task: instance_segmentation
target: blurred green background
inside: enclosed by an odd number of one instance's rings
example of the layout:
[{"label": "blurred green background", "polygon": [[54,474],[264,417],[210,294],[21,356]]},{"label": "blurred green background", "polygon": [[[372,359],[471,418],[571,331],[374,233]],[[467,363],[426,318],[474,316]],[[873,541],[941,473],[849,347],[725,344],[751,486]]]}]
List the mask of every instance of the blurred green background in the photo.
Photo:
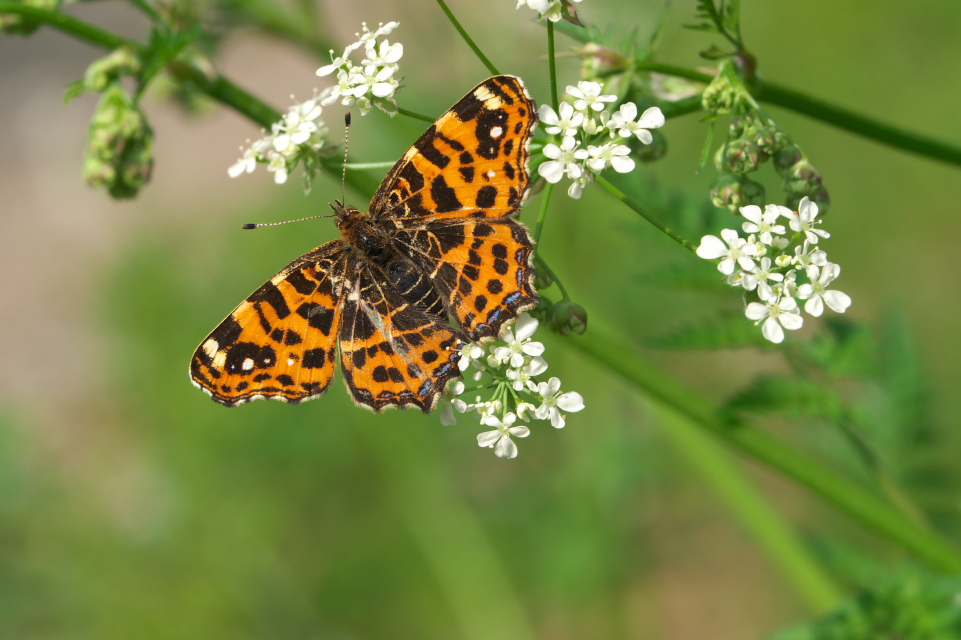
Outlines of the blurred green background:
[{"label": "blurred green background", "polygon": [[[451,428],[413,411],[375,416],[353,407],[338,380],[326,398],[297,407],[261,402],[228,411],[190,385],[186,366],[196,345],[238,302],[296,256],[337,236],[329,219],[242,233],[239,225],[321,214],[340,193],[340,176],[326,176],[305,199],[295,181],[277,188],[263,170],[233,181],[226,174],[244,140],[259,135],[253,124],[215,105],[196,118],[159,99],[145,103],[157,136],[154,180],[137,201],[116,203],[84,186],[79,172],[93,97],[62,106],[62,91],[102,52],[44,28],[31,38],[0,36],[0,191],[3,195],[0,267],[4,275],[0,415],[0,638],[71,639],[187,638],[641,638],[730,640],[762,637],[808,617],[805,605],[703,479],[664,437],[656,410],[643,398],[556,336],[543,335],[551,371],[588,404],[562,431],[536,427],[515,461],[502,461],[474,444],[479,426],[467,417]],[[821,172],[832,197],[825,248],[844,271],[837,285],[855,300],[848,317],[879,329],[885,316],[908,326],[924,385],[927,432],[940,475],[930,482],[943,531],[957,542],[958,437],[961,288],[956,265],[961,227],[961,171],[896,151],[774,107],[769,109]],[[765,78],[945,141],[961,142],[961,5],[953,0],[816,2],[744,4],[742,32]],[[644,274],[697,260],[595,186],[578,203],[555,197],[540,249],[597,326],[636,344],[740,302],[734,296],[714,297],[648,286]],[[404,43],[402,107],[436,116],[487,75],[432,2],[325,1],[319,5],[322,28],[337,48],[351,41],[361,22],[401,21],[392,38]],[[842,585],[853,590],[880,576],[911,572],[906,559],[788,482],[748,462],[747,469]],[[242,28],[224,41],[220,70],[279,109],[310,96],[321,61],[289,43]],[[501,71],[523,75],[539,103],[548,96],[543,29],[509,0],[451,5]],[[695,114],[667,123],[668,157],[641,170],[653,201],[694,209],[704,203],[714,170],[694,175],[706,129]],[[649,353],[660,365],[702,393],[719,401],[761,372],[784,369],[778,354],[749,351]],[[424,128],[420,122],[374,114],[351,128],[351,155],[357,161],[395,160]],[[762,425],[833,465],[858,473],[842,440],[817,424],[773,420]],[[585,0],[579,8],[584,21],[648,35],[659,15],[659,2],[605,3]],[[694,67],[713,37],[679,28],[694,19],[693,2],[675,2],[658,60]],[[119,3],[84,3],[67,9],[79,17],[142,40],[145,25],[137,12]],[[898,470],[927,463],[931,447],[900,448],[891,463]],[[561,62],[561,82],[576,81],[577,58]],[[824,324],[810,319],[796,340],[810,339]],[[325,112],[336,141],[341,110]],[[372,194],[347,192],[348,202],[362,207]],[[537,199],[521,219],[532,221]]]}]

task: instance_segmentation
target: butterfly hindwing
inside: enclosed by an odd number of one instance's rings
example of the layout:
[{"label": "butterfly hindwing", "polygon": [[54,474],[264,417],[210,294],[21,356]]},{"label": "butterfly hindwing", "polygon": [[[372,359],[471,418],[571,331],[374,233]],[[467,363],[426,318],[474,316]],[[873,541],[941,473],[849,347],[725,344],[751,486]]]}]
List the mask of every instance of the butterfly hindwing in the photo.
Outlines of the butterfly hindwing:
[{"label": "butterfly hindwing", "polygon": [[510,218],[497,220],[479,219],[433,222],[418,229],[406,229],[396,232],[397,242],[419,257],[418,262],[429,275],[434,286],[445,301],[448,309],[459,321],[471,340],[478,341],[496,337],[504,323],[515,319],[520,313],[537,305],[538,297],[533,285],[532,242],[526,227]]},{"label": "butterfly hindwing", "polygon": [[208,393],[217,403],[232,406],[258,398],[272,398],[295,404],[320,396],[327,390],[334,374],[336,354],[336,341],[341,312],[339,281],[347,254],[342,241],[336,240],[304,255],[263,285],[236,308],[199,346],[191,360],[191,376],[194,384]]},{"label": "butterfly hindwing", "polygon": [[519,78],[512,76],[495,76],[481,83],[438,119],[414,144],[390,171],[372,200],[370,212],[373,217],[402,218],[455,219],[471,216],[502,218],[520,209],[530,181],[528,165],[530,136],[537,120],[536,107]]},{"label": "butterfly hindwing", "polygon": [[441,318],[405,301],[393,285],[367,268],[361,267],[346,290],[340,335],[341,365],[348,388],[357,404],[378,411],[391,407],[415,406],[426,412],[432,410],[449,380],[460,375],[456,364],[459,357],[457,349],[465,337]]}]

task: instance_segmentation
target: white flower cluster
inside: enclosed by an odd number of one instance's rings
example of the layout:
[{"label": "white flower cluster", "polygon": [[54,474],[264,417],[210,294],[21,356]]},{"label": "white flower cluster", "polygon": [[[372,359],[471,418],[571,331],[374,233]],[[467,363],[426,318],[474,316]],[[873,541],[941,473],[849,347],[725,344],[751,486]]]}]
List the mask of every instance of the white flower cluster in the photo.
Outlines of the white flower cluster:
[{"label": "white flower cluster", "polygon": [[[562,412],[577,412],[584,409],[583,397],[577,392],[561,392],[561,381],[555,377],[539,382],[535,379],[549,367],[543,357],[544,345],[530,340],[537,328],[538,321],[525,313],[520,316],[514,325],[502,327],[498,341],[483,346],[473,343],[464,345],[460,351],[459,369],[466,374],[468,369],[473,369],[472,380],[480,384],[469,391],[490,389],[494,392],[486,402],[478,395],[474,403],[468,403],[459,397],[468,390],[462,380],[451,381],[446,390],[440,412],[441,424],[456,425],[456,413],[475,411],[481,425],[494,428],[477,435],[478,446],[493,448],[498,457],[511,459],[517,456],[518,450],[513,438],[524,438],[530,434],[529,428],[516,421],[549,420],[554,428],[564,428],[566,416]],[[486,377],[487,383],[480,383]]]},{"label": "white flower cluster", "polygon": [[[559,22],[562,18],[563,3],[562,0],[517,0],[516,10],[525,5],[538,13],[538,19],[542,19],[546,18],[552,22]],[[571,0],[574,2],[580,2],[583,0]]]},{"label": "white flower cluster", "polygon": [[602,95],[603,85],[596,82],[580,81],[576,87],[568,86],[566,91],[570,101],[561,102],[557,114],[550,106],[542,105],[538,114],[548,134],[561,137],[560,145],[551,143],[544,146],[543,153],[549,159],[538,167],[538,174],[553,185],[566,176],[572,181],[567,194],[572,198],[580,198],[584,186],[608,166],[620,173],[630,172],[636,164],[629,156],[630,148],[623,143],[634,137],[644,144],[650,144],[653,138],[649,129],[658,128],[664,125],[665,119],[659,108],[651,107],[638,117],[636,104],[630,102],[624,103],[613,115],[605,110],[605,104],[616,101],[616,95]]},{"label": "white flower cluster", "polygon": [[229,177],[237,177],[245,173],[252,173],[258,163],[268,163],[268,172],[273,172],[276,184],[286,183],[289,172],[308,154],[317,152],[325,146],[329,131],[321,117],[322,109],[319,103],[320,97],[316,96],[307,102],[291,107],[281,120],[272,124],[271,133],[254,142],[244,152],[242,158],[228,169]]},{"label": "white flower cluster", "polygon": [[[359,106],[361,115],[366,115],[374,105],[393,116],[397,110],[393,97],[400,84],[394,76],[399,67],[397,63],[403,54],[403,46],[400,42],[392,44],[386,39],[377,42],[378,38],[390,33],[399,26],[399,22],[390,22],[385,25],[381,23],[377,31],[371,32],[366,23],[362,23],[364,34],[356,34],[359,40],[347,46],[341,56],[334,58],[334,50],[330,51],[332,63],[317,70],[317,75],[323,77],[336,72],[337,84],[326,91],[321,103],[326,106],[340,100],[346,107]],[[363,46],[366,58],[359,64],[355,64],[348,57]]]},{"label": "white flower cluster", "polygon": [[[762,334],[769,342],[780,343],[784,338],[783,329],[796,330],[804,324],[797,300],[805,300],[804,312],[816,317],[822,315],[825,305],[839,313],[844,313],[852,301],[846,293],[827,288],[840,274],[840,266],[827,261],[827,253],[818,247],[819,239],[831,237],[829,233],[818,227],[821,221],[817,220],[818,206],[806,197],[800,201],[798,213],[779,205],[767,205],[764,211],[755,205],[741,207],[740,212],[748,221],[741,226],[748,238],[741,238],[735,230],[723,229],[720,237],[705,235],[696,251],[698,256],[707,259],[721,259],[717,269],[727,276],[728,284],[756,293],[758,300],[747,303],[745,315],[757,324],[763,323]],[[794,238],[788,238],[786,226],[777,223],[782,217],[787,219]],[[803,275],[809,282],[798,285],[798,275]]]}]

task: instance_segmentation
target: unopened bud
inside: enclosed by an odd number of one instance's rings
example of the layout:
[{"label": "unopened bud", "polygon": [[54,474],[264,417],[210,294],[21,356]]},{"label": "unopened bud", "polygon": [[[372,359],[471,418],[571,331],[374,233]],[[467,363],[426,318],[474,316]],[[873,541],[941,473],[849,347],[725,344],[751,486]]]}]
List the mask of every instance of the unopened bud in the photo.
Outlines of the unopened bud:
[{"label": "unopened bud", "polygon": [[702,105],[706,112],[717,114],[723,114],[730,113],[736,101],[736,92],[730,85],[723,75],[719,75],[707,86],[702,94]]},{"label": "unopened bud", "polygon": [[84,80],[84,88],[92,92],[101,92],[107,89],[108,85],[124,75],[131,76],[139,74],[141,69],[141,64],[137,55],[127,47],[120,47],[106,56],[95,61],[88,66]]},{"label": "unopened bud", "polygon": [[765,191],[763,185],[748,179],[746,177],[733,174],[721,174],[718,179],[712,187],[710,195],[713,205],[720,208],[727,208],[733,212],[737,211],[740,207],[753,204],[758,205],[763,205],[765,200]]},{"label": "unopened bud", "polygon": [[104,91],[91,122],[88,134],[88,144],[84,162],[84,178],[91,186],[107,189],[114,198],[118,199],[135,197],[139,191],[149,180],[153,161],[152,155],[153,137],[152,131],[143,113],[118,83],[112,83]]},{"label": "unopened bud", "polygon": [[554,280],[550,272],[545,269],[540,269],[536,271],[534,286],[538,291],[548,288],[553,284]]},{"label": "unopened bud", "polygon": [[789,144],[776,151],[773,157],[773,161],[775,169],[780,176],[784,179],[788,174],[793,166],[803,159],[803,155],[797,147],[791,144]]},{"label": "unopened bud", "polygon": [[822,186],[821,177],[818,171],[806,160],[802,159],[790,168],[784,178],[782,185],[783,190],[791,194],[797,194],[810,197],[816,195]]},{"label": "unopened bud", "polygon": [[543,323],[546,323],[549,315],[553,308],[554,304],[548,297],[541,295],[538,306],[526,312]]},{"label": "unopened bud", "polygon": [[755,171],[759,168],[761,160],[761,153],[757,145],[754,141],[745,138],[741,138],[731,142],[724,146],[723,165],[718,167],[719,170],[739,174],[745,174]]},{"label": "unopened bud", "polygon": [[586,311],[582,306],[575,303],[569,299],[564,299],[553,306],[547,318],[548,326],[554,331],[561,335],[568,336],[574,334],[582,334],[586,331],[588,320],[588,316]]},{"label": "unopened bud", "polygon": [[581,77],[587,79],[595,79],[608,78],[613,74],[620,73],[627,69],[631,61],[615,51],[597,43],[589,42],[578,52],[582,58],[582,68]]}]

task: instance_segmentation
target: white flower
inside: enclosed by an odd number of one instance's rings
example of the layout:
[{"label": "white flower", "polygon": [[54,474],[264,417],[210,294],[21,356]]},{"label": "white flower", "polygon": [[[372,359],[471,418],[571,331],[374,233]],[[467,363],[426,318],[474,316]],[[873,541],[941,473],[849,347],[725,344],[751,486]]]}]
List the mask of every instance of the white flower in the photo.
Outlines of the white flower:
[{"label": "white flower", "polygon": [[565,175],[574,180],[582,176],[582,168],[576,161],[585,159],[589,156],[587,150],[578,148],[578,141],[572,136],[565,136],[560,147],[552,143],[545,146],[543,150],[544,155],[552,160],[542,163],[538,168],[538,173],[550,183],[557,183]]},{"label": "white flower", "polygon": [[596,82],[584,81],[580,81],[577,86],[568,86],[566,90],[567,94],[575,98],[573,105],[575,109],[586,112],[590,109],[596,111],[603,111],[605,102],[615,102],[618,96],[612,95],[601,95],[602,85]]},{"label": "white flower", "polygon": [[244,151],[242,158],[235,164],[228,168],[228,174],[232,179],[246,173],[250,173],[254,171],[257,165],[258,153],[252,146]]},{"label": "white flower", "polygon": [[756,244],[750,243],[738,236],[736,231],[729,229],[725,229],[720,232],[724,242],[714,236],[709,235],[702,237],[701,243],[695,252],[698,256],[705,259],[713,259],[722,258],[717,270],[726,275],[733,273],[735,263],[739,264],[743,270],[751,271],[756,267],[752,256],[756,255],[757,249]]},{"label": "white flower", "polygon": [[823,230],[815,227],[816,224],[820,224],[821,220],[816,220],[818,209],[816,203],[812,202],[808,197],[804,197],[799,204],[799,209],[797,214],[790,212],[784,215],[789,218],[791,229],[796,232],[803,232],[808,242],[812,244],[816,244],[820,237],[825,238],[829,238],[830,234]]},{"label": "white flower", "polygon": [[749,205],[740,208],[740,212],[749,222],[742,223],[742,229],[747,233],[757,233],[761,242],[767,245],[773,245],[773,235],[783,235],[786,230],[784,225],[775,224],[779,216],[792,213],[786,208],[771,204],[766,206],[764,213],[757,205]]},{"label": "white flower", "polygon": [[619,110],[613,114],[607,124],[613,133],[616,128],[618,135],[624,138],[635,136],[644,144],[651,144],[653,138],[649,129],[662,127],[665,123],[665,119],[660,109],[656,107],[648,108],[635,123],[634,119],[637,115],[637,106],[632,102],[626,102],[620,106]]},{"label": "white flower", "polygon": [[507,378],[512,381],[512,388],[517,391],[525,389],[536,390],[536,385],[531,379],[544,372],[548,367],[546,360],[543,357],[537,356],[531,358],[529,362],[518,368],[513,368],[506,371]]},{"label": "white flower", "polygon": [[[516,7],[518,9],[523,6],[527,6],[539,13],[538,19],[542,19],[546,18],[553,22],[557,22],[563,17],[561,0],[518,0]],[[572,0],[575,2],[580,2],[583,0]]]},{"label": "white flower", "polygon": [[542,404],[536,409],[535,416],[538,420],[550,419],[552,426],[556,428],[563,428],[565,424],[565,417],[560,411],[577,412],[583,410],[585,406],[581,394],[574,392],[560,393],[561,382],[557,377],[553,377],[547,382],[541,382],[537,388],[537,393],[542,397]]},{"label": "white flower", "polygon": [[511,436],[522,438],[528,436],[530,432],[528,427],[522,425],[512,426],[517,416],[513,413],[507,413],[502,420],[494,416],[488,416],[482,420],[482,424],[496,428],[491,431],[483,432],[477,436],[477,442],[480,447],[494,448],[496,455],[501,458],[513,459],[517,456],[518,451],[515,443],[511,440]]},{"label": "white flower", "polygon": [[559,117],[549,105],[542,105],[538,111],[541,122],[545,125],[545,133],[552,135],[573,136],[584,121],[585,117],[583,113],[576,112],[571,104],[567,102],[561,102],[559,106]]},{"label": "white flower", "polygon": [[457,397],[464,392],[465,386],[463,382],[459,380],[453,380],[448,383],[447,388],[442,395],[439,401],[440,405],[440,421],[443,426],[451,426],[456,424],[456,417],[455,412],[464,413],[468,410],[468,406],[466,402]]},{"label": "white flower", "polygon": [[568,189],[568,196],[574,199],[578,199],[582,196],[583,189],[586,185],[589,179],[586,175],[583,175],[574,180]]},{"label": "white flower", "polygon": [[544,344],[537,342],[531,342],[530,338],[537,329],[538,320],[525,313],[520,315],[516,322],[511,326],[503,326],[498,337],[508,345],[496,347],[493,353],[494,358],[501,363],[509,362],[511,367],[518,368],[525,364],[525,355],[534,357],[542,355],[544,351]]},{"label": "white flower", "polygon": [[[791,259],[790,263],[803,269],[807,272],[810,272],[811,267],[819,267],[827,264],[827,256],[826,252],[811,245],[808,240],[805,240],[802,246],[795,248],[795,256]],[[816,275],[811,279],[817,278]]]},{"label": "white flower", "polygon": [[804,307],[805,312],[813,316],[820,316],[823,312],[824,303],[835,312],[844,313],[851,304],[852,300],[847,294],[836,290],[828,290],[827,286],[840,275],[840,267],[832,263],[826,263],[817,275],[818,267],[814,266],[812,271],[808,272],[809,276],[813,275],[811,284],[802,284],[798,289],[798,297],[807,300]]},{"label": "white flower", "polygon": [[269,160],[267,170],[274,173],[274,179],[276,184],[282,184],[286,182],[288,175],[287,159],[283,154],[273,151],[269,151],[267,155]]},{"label": "white flower", "polygon": [[758,290],[758,296],[762,301],[766,301],[775,296],[774,292],[768,281],[781,282],[784,280],[784,275],[779,273],[772,273],[770,272],[772,262],[770,258],[764,257],[758,261],[760,266],[753,272],[742,271],[743,277],[742,285],[746,291]]},{"label": "white flower", "polygon": [[630,152],[630,148],[624,145],[618,145],[610,143],[600,146],[589,145],[587,149],[589,156],[587,162],[588,166],[594,171],[598,173],[608,166],[612,167],[619,173],[627,173],[634,169],[635,164],[634,160],[629,157]]},{"label": "white flower", "polygon": [[370,65],[375,66],[383,66],[392,65],[398,62],[403,55],[403,45],[399,43],[390,44],[388,40],[382,40],[379,48],[375,46],[370,46],[366,51],[366,58],[363,64],[366,66]]},{"label": "white flower", "polygon": [[754,302],[749,303],[745,311],[746,317],[752,320],[757,324],[763,321],[762,334],[768,340],[774,343],[779,343],[783,341],[784,335],[782,328],[790,330],[798,330],[803,324],[803,319],[796,311],[798,303],[791,297],[783,297],[779,300],[774,298],[764,303]]},{"label": "white flower", "polygon": [[349,91],[351,95],[357,98],[361,98],[369,92],[380,99],[390,96],[398,85],[397,81],[391,77],[395,71],[394,67],[387,67],[379,68],[373,65],[368,65],[361,70],[357,68],[358,72],[351,75],[350,80],[352,87]]},{"label": "white flower", "polygon": [[473,361],[477,361],[485,355],[485,350],[479,345],[475,343],[465,343],[460,349],[460,358],[458,362],[458,368],[463,372],[467,370],[467,369]]}]

